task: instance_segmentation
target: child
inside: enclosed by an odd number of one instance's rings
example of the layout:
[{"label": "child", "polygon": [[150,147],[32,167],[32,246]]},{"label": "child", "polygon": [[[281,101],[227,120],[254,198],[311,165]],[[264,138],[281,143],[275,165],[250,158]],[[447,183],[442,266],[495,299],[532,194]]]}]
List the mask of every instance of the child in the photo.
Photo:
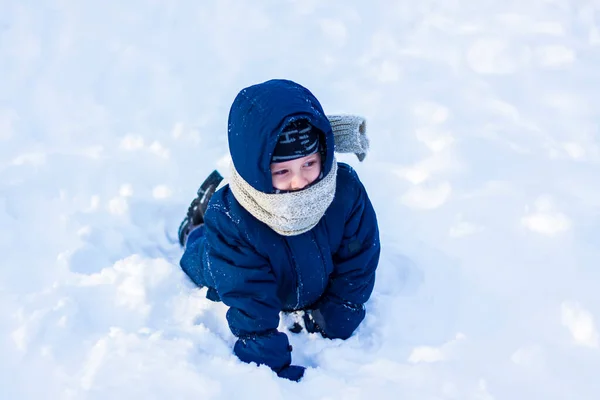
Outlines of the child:
[{"label": "child", "polygon": [[326,117],[319,102],[306,88],[288,80],[271,80],[242,90],[234,101],[229,114],[228,135],[232,164],[229,183],[215,192],[221,178],[215,170],[200,188],[180,228],[180,243],[186,248],[180,263],[185,273],[199,286],[208,288],[207,298],[229,305],[227,318],[231,331],[238,338],[233,351],[243,361],[267,365],[281,377],[297,381],[303,376],[304,367],[291,365],[291,348],[286,334],[278,331],[280,312],[304,310],[305,328],[310,332],[317,332],[327,338],[348,339],[365,317],[365,303],[371,295],[380,251],[379,234],[375,212],[365,190],[356,173],[350,166],[335,161],[334,152],[356,152],[362,162],[368,145],[361,120],[351,117]]}]

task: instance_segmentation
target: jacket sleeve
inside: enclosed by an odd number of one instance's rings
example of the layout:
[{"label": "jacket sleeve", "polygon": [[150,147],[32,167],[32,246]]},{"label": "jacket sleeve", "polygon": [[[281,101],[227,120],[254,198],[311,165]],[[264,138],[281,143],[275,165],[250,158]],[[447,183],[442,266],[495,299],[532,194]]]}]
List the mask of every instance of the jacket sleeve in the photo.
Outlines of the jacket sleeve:
[{"label": "jacket sleeve", "polygon": [[207,245],[206,262],[208,272],[214,281],[216,290],[224,304],[228,305],[227,320],[232,333],[238,338],[234,346],[234,352],[240,360],[250,363],[266,364],[281,376],[289,372],[291,360],[291,349],[286,334],[277,331],[281,306],[276,289],[276,281],[269,263],[245,241],[238,227],[226,213],[209,209],[205,217]]},{"label": "jacket sleeve", "polygon": [[324,295],[312,313],[312,317],[326,337],[348,339],[365,317],[364,303],[370,298],[374,286],[376,269],[379,261],[380,249],[379,231],[375,212],[364,187],[354,171],[351,172],[356,183],[351,186],[345,195],[355,200],[349,212],[346,216],[343,237],[340,247],[333,256],[334,270],[331,276],[329,285]]}]

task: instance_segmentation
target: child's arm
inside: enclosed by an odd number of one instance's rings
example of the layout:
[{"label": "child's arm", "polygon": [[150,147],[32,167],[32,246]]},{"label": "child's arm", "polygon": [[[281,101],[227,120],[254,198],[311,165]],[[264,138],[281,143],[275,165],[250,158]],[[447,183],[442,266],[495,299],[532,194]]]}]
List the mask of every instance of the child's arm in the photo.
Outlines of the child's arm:
[{"label": "child's arm", "polygon": [[206,213],[205,222],[207,236],[209,271],[214,280],[217,291],[223,303],[230,307],[226,315],[231,331],[238,339],[234,347],[234,352],[240,360],[250,363],[266,364],[282,377],[294,380],[300,380],[305,368],[291,365],[291,348],[287,336],[277,330],[281,308],[281,304],[276,292],[277,286],[269,263],[241,238],[239,229],[226,214],[218,211]]},{"label": "child's arm", "polygon": [[375,212],[364,187],[353,170],[349,170],[353,182],[345,188],[344,195],[354,200],[352,208],[346,219],[342,244],[333,257],[334,271],[331,276],[329,285],[324,295],[312,312],[312,317],[319,327],[324,335],[330,338],[337,338],[348,339],[364,318],[365,314],[364,303],[369,299],[373,289],[375,278],[375,271],[378,264],[380,252],[380,246],[378,226]]}]

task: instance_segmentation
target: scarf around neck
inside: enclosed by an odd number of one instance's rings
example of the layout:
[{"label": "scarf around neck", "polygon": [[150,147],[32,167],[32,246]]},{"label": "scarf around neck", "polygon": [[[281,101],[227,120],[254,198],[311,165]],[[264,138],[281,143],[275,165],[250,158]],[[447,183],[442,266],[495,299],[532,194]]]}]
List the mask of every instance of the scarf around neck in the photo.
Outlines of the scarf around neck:
[{"label": "scarf around neck", "polygon": [[231,177],[228,183],[236,200],[252,215],[260,221],[264,223],[280,235],[287,236],[299,235],[308,231],[316,226],[335,197],[337,170],[337,163],[334,158],[331,171],[320,181],[302,190],[284,193],[267,194],[255,189],[240,176],[235,167],[231,163]]}]

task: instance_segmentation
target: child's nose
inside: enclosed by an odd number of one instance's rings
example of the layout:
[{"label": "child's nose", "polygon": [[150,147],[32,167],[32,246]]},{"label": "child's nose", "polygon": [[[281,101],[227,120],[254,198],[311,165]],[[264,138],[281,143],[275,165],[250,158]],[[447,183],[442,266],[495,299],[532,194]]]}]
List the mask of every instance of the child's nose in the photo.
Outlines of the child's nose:
[{"label": "child's nose", "polygon": [[291,182],[291,190],[299,190],[303,188],[308,184],[308,180],[301,175],[295,175]]}]

